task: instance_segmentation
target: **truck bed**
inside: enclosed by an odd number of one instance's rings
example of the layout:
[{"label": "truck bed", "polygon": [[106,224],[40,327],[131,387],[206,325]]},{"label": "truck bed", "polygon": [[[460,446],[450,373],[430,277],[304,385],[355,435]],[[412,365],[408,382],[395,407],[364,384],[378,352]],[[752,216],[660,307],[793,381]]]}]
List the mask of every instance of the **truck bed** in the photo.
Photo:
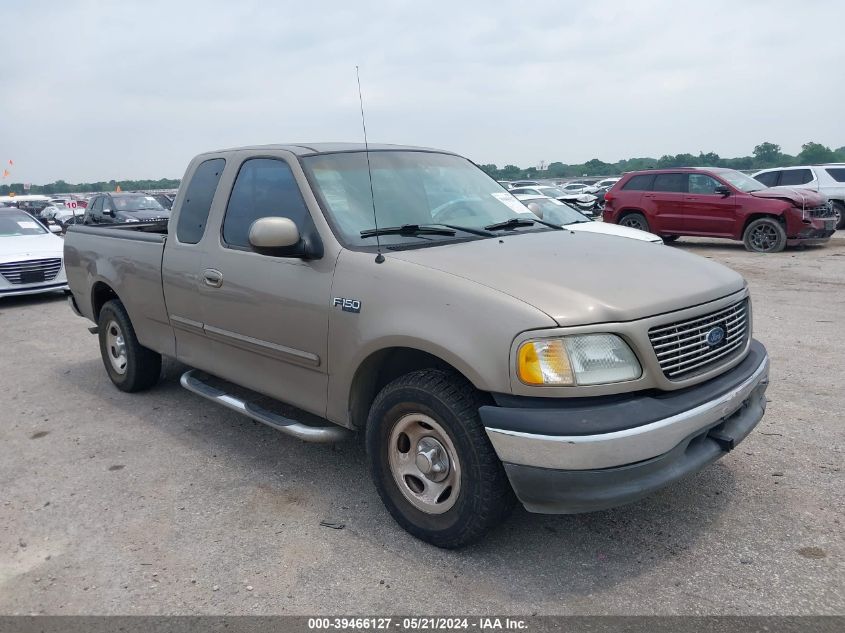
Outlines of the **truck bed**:
[{"label": "truck bed", "polygon": [[173,353],[173,335],[166,309],[162,285],[162,261],[167,233],[166,223],[151,223],[116,227],[70,226],[65,238],[64,259],[68,282],[78,309],[83,316],[97,321],[96,311],[113,293],[121,298],[132,320],[136,335],[140,343],[164,354]]}]

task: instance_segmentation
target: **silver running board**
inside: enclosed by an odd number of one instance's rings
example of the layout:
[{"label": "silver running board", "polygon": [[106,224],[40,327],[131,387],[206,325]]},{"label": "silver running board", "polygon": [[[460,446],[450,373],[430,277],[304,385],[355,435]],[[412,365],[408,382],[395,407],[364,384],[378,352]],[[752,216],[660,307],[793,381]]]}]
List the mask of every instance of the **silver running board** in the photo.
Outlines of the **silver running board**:
[{"label": "silver running board", "polygon": [[196,370],[189,370],[181,376],[180,382],[183,387],[196,394],[282,432],[304,441],[316,443],[332,443],[344,440],[351,437],[352,433],[347,429],[336,425],[321,427],[307,425],[267,410],[255,404],[236,397],[204,382],[195,374]]}]

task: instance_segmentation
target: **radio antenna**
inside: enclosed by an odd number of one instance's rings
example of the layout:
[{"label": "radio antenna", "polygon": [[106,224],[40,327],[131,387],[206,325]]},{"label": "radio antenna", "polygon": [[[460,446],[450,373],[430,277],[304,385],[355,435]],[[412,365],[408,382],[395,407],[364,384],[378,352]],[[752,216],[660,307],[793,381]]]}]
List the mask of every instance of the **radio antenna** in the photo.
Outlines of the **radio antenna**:
[{"label": "radio antenna", "polygon": [[376,196],[373,190],[373,171],[370,165],[370,145],[367,141],[367,122],[364,118],[364,99],[361,95],[361,76],[356,65],[355,68],[355,77],[358,81],[358,103],[361,104],[361,125],[364,129],[364,152],[367,156],[367,174],[370,178],[370,199],[373,203],[373,222],[376,232],[376,250],[378,254],[376,256],[376,264],[381,264],[384,260],[384,255],[381,254],[381,241],[378,236],[378,214],[376,214]]},{"label": "radio antenna", "polygon": [[359,100],[361,115],[368,172],[374,221],[375,234],[377,249],[376,263],[382,263],[386,260],[381,252],[380,241],[378,231],[377,215],[374,195],[374,191],[372,173],[370,162],[368,143],[361,88],[359,68],[356,64],[356,76],[358,87]]}]

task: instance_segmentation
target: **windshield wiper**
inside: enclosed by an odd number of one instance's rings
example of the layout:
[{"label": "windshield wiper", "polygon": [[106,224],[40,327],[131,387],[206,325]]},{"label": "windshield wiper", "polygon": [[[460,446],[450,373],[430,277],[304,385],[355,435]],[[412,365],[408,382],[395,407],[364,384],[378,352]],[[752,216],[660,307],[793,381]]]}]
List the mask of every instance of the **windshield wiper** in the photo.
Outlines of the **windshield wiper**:
[{"label": "windshield wiper", "polygon": [[520,227],[531,226],[535,224],[534,220],[519,218],[511,218],[504,221],[491,224],[484,227],[485,230],[492,230],[511,229]]},{"label": "windshield wiper", "polygon": [[365,238],[384,235],[400,235],[409,236],[432,235],[441,235],[452,236],[457,233],[454,229],[443,226],[443,228],[435,226],[431,226],[412,224],[405,224],[397,227],[388,227],[368,229],[360,231],[360,237]]},{"label": "windshield wiper", "polygon": [[448,224],[442,224],[440,225],[448,228],[466,232],[472,234],[487,237],[494,237],[495,233],[485,229],[479,229]]}]

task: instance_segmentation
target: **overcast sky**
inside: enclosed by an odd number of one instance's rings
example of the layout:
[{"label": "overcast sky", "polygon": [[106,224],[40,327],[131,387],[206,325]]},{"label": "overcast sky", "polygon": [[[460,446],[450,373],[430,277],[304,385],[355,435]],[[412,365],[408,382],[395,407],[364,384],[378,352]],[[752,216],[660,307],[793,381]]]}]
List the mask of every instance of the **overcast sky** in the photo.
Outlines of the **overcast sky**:
[{"label": "overcast sky", "polygon": [[42,183],[61,178],[71,182],[139,178],[180,177],[190,157],[205,150],[255,143],[362,140],[354,68],[360,66],[370,141],[426,145],[457,151],[480,163],[535,165],[541,160],[574,163],[597,157],[608,162],[630,157],[716,150],[722,156],[748,155],[756,144],[767,139],[796,154],[808,139],[834,147],[845,145],[845,55],[837,31],[845,21],[845,2],[709,1],[705,3],[651,0],[600,2],[531,1],[522,3],[346,0],[342,2],[156,1],[132,2],[5,0],[0,5],[0,92],[0,161],[15,160],[11,180]]}]

